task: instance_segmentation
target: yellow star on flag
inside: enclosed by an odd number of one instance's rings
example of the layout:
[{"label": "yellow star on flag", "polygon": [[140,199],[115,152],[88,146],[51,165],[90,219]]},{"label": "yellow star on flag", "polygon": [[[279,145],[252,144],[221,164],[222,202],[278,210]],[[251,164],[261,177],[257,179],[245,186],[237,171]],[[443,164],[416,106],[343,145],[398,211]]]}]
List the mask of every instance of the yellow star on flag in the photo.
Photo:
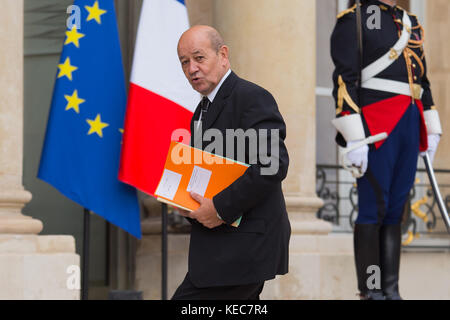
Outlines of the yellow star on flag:
[{"label": "yellow star on flag", "polygon": [[[125,129],[120,128],[119,127],[119,131],[123,136],[124,130]],[[121,144],[123,144],[123,142],[121,139]]]},{"label": "yellow star on flag", "polygon": [[70,59],[71,58],[67,57],[64,63],[58,65],[59,71],[58,78],[65,76],[71,81],[72,81],[72,72],[73,72],[79,68],[76,67],[71,65]]},{"label": "yellow star on flag", "polygon": [[66,110],[74,109],[76,113],[79,113],[79,105],[85,102],[85,100],[78,97],[78,92],[79,91],[75,90],[72,95],[73,96],[65,95],[65,97],[68,102],[68,103],[65,110],[68,111]]},{"label": "yellow star on flag", "polygon": [[78,49],[79,47],[79,40],[84,37],[85,37],[85,34],[79,33],[78,32],[76,26],[74,25],[72,29],[65,32],[67,37],[65,42],[64,45],[69,45],[67,44],[73,43]]},{"label": "yellow star on flag", "polygon": [[92,7],[86,6],[85,5],[85,9],[89,12],[89,15],[86,21],[89,21],[95,19],[99,25],[100,23],[101,25],[101,15],[105,14],[108,11],[100,9],[99,6],[98,1],[96,1]]},{"label": "yellow star on flag", "polygon": [[102,138],[103,136],[102,129],[109,126],[109,124],[101,122],[101,119],[100,114],[97,114],[97,115],[94,121],[89,119],[86,120],[90,126],[90,131],[89,129],[88,135],[90,135],[94,133],[96,133]]}]

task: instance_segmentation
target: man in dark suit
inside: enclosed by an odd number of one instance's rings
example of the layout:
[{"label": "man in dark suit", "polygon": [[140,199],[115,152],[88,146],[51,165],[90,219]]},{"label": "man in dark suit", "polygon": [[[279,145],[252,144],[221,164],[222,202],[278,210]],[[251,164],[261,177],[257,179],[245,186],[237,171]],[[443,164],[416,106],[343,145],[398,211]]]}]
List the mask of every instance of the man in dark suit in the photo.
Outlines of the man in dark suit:
[{"label": "man in dark suit", "polygon": [[[244,174],[228,187],[210,200],[192,192],[192,197],[201,204],[196,211],[182,213],[192,224],[189,254],[189,263],[187,275],[171,299],[243,299],[258,300],[265,280],[273,279],[278,274],[286,274],[288,270],[288,253],[290,229],[281,183],[287,174],[289,158],[284,142],[286,134],[285,124],[274,99],[268,91],[239,77],[231,71],[228,56],[228,48],[217,31],[209,26],[194,26],[182,35],[178,44],[178,53],[183,71],[193,88],[200,93],[203,97],[193,116],[191,123],[191,143],[205,148],[207,144],[202,138],[206,130],[214,129],[223,135],[223,143],[222,156],[227,156],[232,150],[236,161],[239,154],[245,154],[245,161],[251,164]],[[240,151],[241,146],[226,144],[226,134],[230,134],[230,129],[254,130],[259,133],[268,133],[258,138],[256,159],[252,154],[247,142]],[[277,170],[267,173],[268,163],[262,160],[267,148],[272,164],[276,161]],[[243,217],[238,227],[231,226],[239,217]],[[263,142],[266,148],[260,148]]]}]

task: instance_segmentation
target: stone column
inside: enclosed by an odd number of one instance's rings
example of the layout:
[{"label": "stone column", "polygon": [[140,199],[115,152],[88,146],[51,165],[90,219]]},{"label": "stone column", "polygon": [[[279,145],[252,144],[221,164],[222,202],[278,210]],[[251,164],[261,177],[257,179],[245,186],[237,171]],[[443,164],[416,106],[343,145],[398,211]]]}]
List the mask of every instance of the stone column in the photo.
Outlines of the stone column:
[{"label": "stone column", "polygon": [[[450,152],[450,128],[447,124],[447,120],[450,116],[450,62],[448,58],[450,54],[450,45],[448,41],[448,35],[446,31],[450,29],[450,5],[448,1],[442,0],[426,1],[427,24],[425,27],[425,44],[424,44],[427,62],[428,76],[430,80],[433,97],[435,105],[439,113],[443,132],[433,164],[435,168],[444,169],[449,169],[448,155]],[[437,219],[437,223],[436,232],[446,232],[446,228],[438,209],[436,207],[435,212]],[[448,185],[450,182],[450,174],[437,174],[437,179],[439,183]],[[450,188],[440,188],[445,201],[446,196],[450,195]],[[424,182],[428,183],[428,178]]]},{"label": "stone column", "polygon": [[189,19],[189,23],[191,26],[198,25],[213,25],[213,0],[186,0],[185,2],[188,11]]},{"label": "stone column", "polygon": [[36,235],[44,229],[42,222],[22,214],[21,210],[31,199],[31,193],[25,190],[22,184],[23,128],[23,69],[24,9],[23,0],[0,0],[0,19],[2,23],[0,27],[0,82],[0,95],[1,99],[0,108],[0,299],[79,299],[79,257],[75,252],[75,239],[71,236],[40,236]]},{"label": "stone column", "polygon": [[353,263],[351,236],[330,236],[331,224],[316,218],[316,212],[323,205],[323,201],[316,196],[316,140],[315,136],[316,116],[316,99],[315,95],[316,79],[316,1],[300,0],[279,1],[275,0],[214,0],[214,25],[223,36],[230,49],[232,69],[240,76],[258,84],[270,91],[274,95],[287,126],[287,136],[286,143],[290,158],[288,177],[282,183],[292,229],[290,245],[290,265],[288,274],[266,284],[262,297],[272,299],[324,299],[352,298],[356,288]]},{"label": "stone column", "polygon": [[2,42],[0,66],[0,95],[2,99],[0,106],[0,233],[37,234],[42,230],[43,226],[41,221],[22,215],[21,210],[25,204],[31,200],[31,193],[25,190],[22,184],[23,128],[23,10],[23,1],[1,1],[2,7],[0,17],[3,26],[0,30],[0,44]]},{"label": "stone column", "polygon": [[331,229],[330,224],[315,218],[316,211],[323,205],[323,201],[316,196],[315,187],[315,153],[315,88],[316,84],[315,17],[315,1],[292,0],[281,3],[275,0],[260,1],[256,0],[215,0],[214,24],[230,47],[232,68],[242,77],[258,84],[270,91],[274,95],[287,126],[287,136],[286,143],[290,158],[289,173],[283,185],[292,227],[294,233],[313,234],[327,234]]}]

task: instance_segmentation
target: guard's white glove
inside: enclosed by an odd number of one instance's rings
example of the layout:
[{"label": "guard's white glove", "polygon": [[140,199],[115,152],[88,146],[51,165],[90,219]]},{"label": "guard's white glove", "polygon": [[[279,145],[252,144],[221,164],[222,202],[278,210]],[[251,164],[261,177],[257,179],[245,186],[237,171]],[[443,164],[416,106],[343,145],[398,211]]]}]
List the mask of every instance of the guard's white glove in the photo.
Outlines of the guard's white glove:
[{"label": "guard's white glove", "polygon": [[431,162],[433,162],[434,158],[440,139],[440,135],[438,134],[429,134],[428,137],[428,147],[427,151],[423,152],[420,153],[421,156],[424,156],[426,152],[427,153],[428,153]]},{"label": "guard's white glove", "polygon": [[[363,176],[367,169],[368,165],[368,155],[369,149],[368,145],[364,145],[360,147],[347,153],[346,158],[350,165],[357,168],[358,170],[358,175],[352,174],[356,177],[354,178],[359,178]],[[347,142],[347,149],[349,149],[350,148],[362,140],[358,140],[356,141],[351,141]]]}]

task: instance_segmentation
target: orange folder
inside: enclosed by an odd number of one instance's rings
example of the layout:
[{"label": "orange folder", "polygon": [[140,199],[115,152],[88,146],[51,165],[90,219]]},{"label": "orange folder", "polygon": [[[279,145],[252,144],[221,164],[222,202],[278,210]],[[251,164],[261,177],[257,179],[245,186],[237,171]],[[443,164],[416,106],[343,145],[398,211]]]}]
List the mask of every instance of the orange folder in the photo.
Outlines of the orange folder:
[{"label": "orange folder", "polygon": [[[201,205],[190,196],[190,190],[198,193],[206,198],[212,199],[217,194],[231,184],[238,178],[244,174],[249,165],[213,154],[172,140],[168,153],[165,164],[163,173],[155,193],[159,201],[190,211],[195,210]],[[240,218],[231,225],[239,226]]]}]

